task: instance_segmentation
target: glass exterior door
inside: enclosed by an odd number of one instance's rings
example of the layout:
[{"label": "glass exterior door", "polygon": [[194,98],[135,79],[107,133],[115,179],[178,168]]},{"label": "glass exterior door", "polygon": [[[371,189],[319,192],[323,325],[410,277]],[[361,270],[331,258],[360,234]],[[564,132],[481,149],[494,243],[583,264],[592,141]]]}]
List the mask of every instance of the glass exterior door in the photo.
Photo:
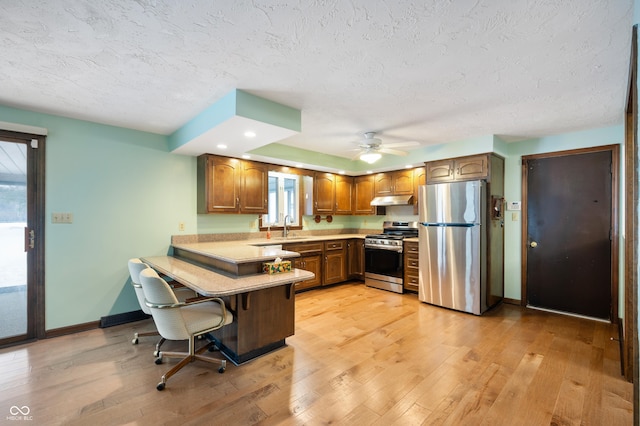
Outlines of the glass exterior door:
[{"label": "glass exterior door", "polygon": [[27,253],[25,249],[25,231],[27,224],[27,144],[0,140],[0,340],[28,334],[27,297]]}]

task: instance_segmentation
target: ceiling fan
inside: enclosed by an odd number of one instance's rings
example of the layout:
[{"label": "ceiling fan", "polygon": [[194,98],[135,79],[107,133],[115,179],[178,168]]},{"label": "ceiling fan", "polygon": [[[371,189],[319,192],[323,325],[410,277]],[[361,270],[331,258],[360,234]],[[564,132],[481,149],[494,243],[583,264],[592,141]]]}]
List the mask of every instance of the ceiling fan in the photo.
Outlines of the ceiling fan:
[{"label": "ceiling fan", "polygon": [[421,145],[415,141],[411,141],[387,144],[382,142],[380,138],[375,137],[376,132],[365,132],[362,139],[356,142],[358,144],[360,153],[356,156],[361,160],[371,164],[378,160],[382,157],[382,153],[400,156],[404,156],[408,155],[408,152],[396,149],[395,148],[415,146]]}]

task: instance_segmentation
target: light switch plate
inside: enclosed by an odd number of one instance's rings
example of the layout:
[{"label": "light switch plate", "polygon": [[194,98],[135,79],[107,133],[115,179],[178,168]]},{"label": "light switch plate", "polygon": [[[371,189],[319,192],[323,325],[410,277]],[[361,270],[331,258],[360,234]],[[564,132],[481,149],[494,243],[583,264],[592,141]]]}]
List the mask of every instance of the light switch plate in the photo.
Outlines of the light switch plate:
[{"label": "light switch plate", "polygon": [[73,214],[71,213],[52,213],[52,217],[51,222],[54,223],[63,223],[68,224],[73,223]]}]

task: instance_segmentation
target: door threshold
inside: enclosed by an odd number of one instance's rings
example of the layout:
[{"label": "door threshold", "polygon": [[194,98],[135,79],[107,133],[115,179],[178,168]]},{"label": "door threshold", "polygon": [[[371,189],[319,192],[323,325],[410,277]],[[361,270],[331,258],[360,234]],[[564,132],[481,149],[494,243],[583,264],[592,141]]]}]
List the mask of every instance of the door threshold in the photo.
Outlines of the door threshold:
[{"label": "door threshold", "polygon": [[592,317],[568,312],[555,310],[528,305],[526,305],[527,308],[558,314],[579,318],[596,321],[610,324],[612,322],[609,320]]}]

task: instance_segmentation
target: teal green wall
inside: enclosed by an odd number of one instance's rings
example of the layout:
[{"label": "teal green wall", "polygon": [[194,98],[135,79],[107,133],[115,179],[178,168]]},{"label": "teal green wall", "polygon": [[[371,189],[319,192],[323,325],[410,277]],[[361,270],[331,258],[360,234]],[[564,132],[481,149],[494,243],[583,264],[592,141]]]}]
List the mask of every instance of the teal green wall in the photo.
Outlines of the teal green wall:
[{"label": "teal green wall", "polygon": [[[186,223],[185,233],[196,233],[195,158],[168,154],[167,137],[43,114],[33,113],[0,106],[0,116],[3,121],[48,128],[46,147],[45,305],[47,330],[99,320],[102,316],[131,311],[139,309],[129,278],[126,263],[130,257],[166,254],[169,249],[171,234],[177,234],[179,221]],[[51,224],[51,212],[71,212],[74,216],[73,224]]]},{"label": "teal green wall", "polygon": [[[243,232],[257,232],[257,215],[196,215],[196,158],[169,153],[168,137],[0,106],[0,121],[48,128],[46,172],[46,328],[52,329],[95,321],[103,316],[139,309],[129,281],[126,263],[130,257],[167,254],[172,234]],[[506,158],[506,197],[508,201],[521,201],[521,176],[520,163],[522,155],[623,143],[624,126],[606,128],[570,133],[508,144],[493,135],[424,148],[410,158],[415,163],[491,151],[496,151]],[[418,220],[409,207],[391,207],[386,216],[335,216],[332,224],[325,221],[316,224],[311,216],[303,216],[304,230],[339,229],[380,229],[383,220]],[[520,300],[520,250],[521,220],[511,221],[508,214],[505,226],[505,297]],[[74,224],[50,224],[51,212],[69,212],[74,214]],[[185,232],[178,231],[179,222],[185,223]]]}]

